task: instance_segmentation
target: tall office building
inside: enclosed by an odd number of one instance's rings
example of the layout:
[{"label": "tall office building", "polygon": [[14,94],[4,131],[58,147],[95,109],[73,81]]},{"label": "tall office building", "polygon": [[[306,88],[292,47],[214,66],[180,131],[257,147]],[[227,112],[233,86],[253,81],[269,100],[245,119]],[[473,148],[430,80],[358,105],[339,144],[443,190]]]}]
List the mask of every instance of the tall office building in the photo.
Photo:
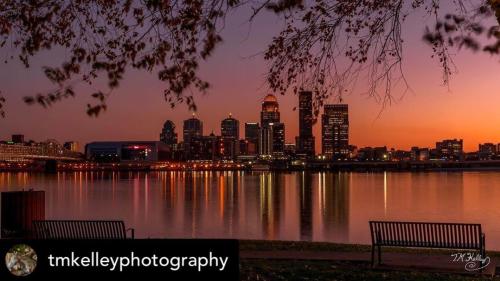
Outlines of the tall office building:
[{"label": "tall office building", "polygon": [[239,139],[239,122],[237,119],[233,118],[231,113],[230,113],[228,118],[225,119],[221,121],[221,137],[226,138],[230,137],[235,139]]},{"label": "tall office building", "polygon": [[178,143],[177,133],[175,131],[176,126],[175,125],[171,120],[167,120],[164,124],[162,130],[160,134],[160,141],[166,144],[172,146]]},{"label": "tall office building", "polygon": [[185,142],[189,142],[192,137],[198,137],[203,135],[203,125],[202,121],[196,118],[194,114],[193,115],[190,119],[184,120],[183,127],[183,141]]},{"label": "tall office building", "polygon": [[264,99],[262,103],[262,108],[260,116],[261,118],[261,126],[264,127],[270,124],[271,123],[276,123],[280,122],[280,118],[279,105],[275,96],[271,94],[268,94]]},{"label": "tall office building", "polygon": [[284,123],[271,123],[269,127],[271,128],[272,134],[272,139],[273,143],[272,144],[272,154],[280,154],[284,153],[285,147],[285,127]]},{"label": "tall office building", "polygon": [[240,123],[237,119],[233,118],[231,114],[229,114],[229,117],[221,121],[221,134],[223,145],[223,157],[226,159],[234,159],[238,156],[239,152],[239,127]]},{"label": "tall office building", "polygon": [[315,153],[315,139],[312,132],[313,124],[312,97],[312,92],[308,91],[300,91],[299,94],[299,136],[296,137],[296,154],[308,157],[313,157]]},{"label": "tall office building", "polygon": [[259,123],[245,123],[245,134],[246,150],[246,154],[249,155],[255,155],[259,153],[259,142],[260,128]]},{"label": "tall office building", "polygon": [[193,115],[190,119],[184,120],[183,127],[183,136],[184,148],[184,152],[186,159],[191,159],[191,153],[190,151],[191,147],[190,142],[196,138],[201,138],[203,135],[203,125],[202,121],[196,118],[194,112]]},{"label": "tall office building", "polygon": [[324,113],[322,116],[322,153],[329,158],[338,160],[347,158],[349,154],[349,131],[348,108],[348,104],[330,104],[324,106]]},{"label": "tall office building", "polygon": [[279,106],[277,100],[275,96],[269,93],[264,99],[262,103],[261,118],[261,126],[259,140],[259,154],[268,156],[275,155],[279,155],[284,153],[285,128],[284,124],[280,122],[280,117]]}]

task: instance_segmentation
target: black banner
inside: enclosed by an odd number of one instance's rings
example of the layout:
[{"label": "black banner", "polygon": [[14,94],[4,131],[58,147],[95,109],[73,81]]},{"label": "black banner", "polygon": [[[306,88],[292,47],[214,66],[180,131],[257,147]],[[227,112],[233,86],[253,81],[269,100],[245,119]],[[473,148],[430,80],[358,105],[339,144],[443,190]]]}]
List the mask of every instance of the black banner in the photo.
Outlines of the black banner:
[{"label": "black banner", "polygon": [[55,280],[90,279],[101,280],[108,278],[112,280],[120,280],[118,278],[152,280],[159,277],[163,280],[180,280],[186,278],[186,280],[239,280],[239,253],[237,240],[177,239],[99,240],[28,240],[4,239],[0,242],[0,254],[2,261],[0,268],[0,280]]}]

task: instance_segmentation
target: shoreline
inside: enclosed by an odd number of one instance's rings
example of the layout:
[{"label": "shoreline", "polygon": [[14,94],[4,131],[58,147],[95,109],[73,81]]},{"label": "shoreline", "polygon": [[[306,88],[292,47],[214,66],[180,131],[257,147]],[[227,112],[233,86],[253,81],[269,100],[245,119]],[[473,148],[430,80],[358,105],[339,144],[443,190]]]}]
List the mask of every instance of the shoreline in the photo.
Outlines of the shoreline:
[{"label": "shoreline", "polygon": [[409,169],[394,169],[372,168],[331,169],[273,169],[263,170],[241,169],[160,169],[138,168],[108,169],[107,168],[101,169],[58,169],[55,171],[48,172],[40,168],[18,168],[0,169],[0,173],[16,172],[17,173],[36,173],[49,174],[65,172],[143,172],[147,173],[162,172],[238,172],[263,173],[269,172],[276,173],[289,173],[298,172],[321,173],[339,173],[382,173],[386,172],[397,173],[428,173],[451,172],[500,172],[500,166],[496,167],[476,167],[446,168]]},{"label": "shoreline", "polygon": [[21,163],[4,162],[0,164],[0,172],[42,172],[83,171],[109,171],[113,172],[122,171],[142,171],[146,172],[165,171],[179,171],[183,172],[200,171],[230,171],[269,172],[292,172],[296,171],[325,172],[449,172],[472,171],[500,171],[500,160],[483,160],[479,161],[398,161],[364,162],[350,161],[340,162],[322,162],[314,161],[306,162],[302,161],[296,162],[278,162],[248,163],[207,161],[199,162],[132,162],[110,163],[78,162],[43,162]]}]

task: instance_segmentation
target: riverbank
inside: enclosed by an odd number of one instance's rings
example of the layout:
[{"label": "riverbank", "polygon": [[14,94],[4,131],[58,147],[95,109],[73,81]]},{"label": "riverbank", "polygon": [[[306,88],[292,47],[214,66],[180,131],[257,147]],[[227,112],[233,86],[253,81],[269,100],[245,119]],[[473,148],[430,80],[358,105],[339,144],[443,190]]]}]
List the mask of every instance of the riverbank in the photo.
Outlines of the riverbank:
[{"label": "riverbank", "polygon": [[100,163],[84,161],[78,161],[74,162],[38,161],[18,163],[14,162],[0,162],[0,171],[15,172],[39,172],[48,171],[52,172],[61,171],[110,171],[114,172],[125,171],[180,171],[184,172],[195,171],[265,171],[288,172],[292,171],[333,172],[343,171],[350,172],[382,172],[386,171],[395,172],[421,172],[444,171],[500,171],[500,160],[462,161],[442,161],[438,160],[418,161],[329,161],[312,160],[314,161],[301,161],[253,162],[211,161],[165,162],[130,161],[115,163]]},{"label": "riverbank", "polygon": [[326,243],[316,242],[266,241],[253,241],[245,240],[240,242],[240,280],[248,281],[253,280],[350,280],[479,280],[500,280],[500,276],[494,276],[496,266],[500,258],[500,252],[487,251],[487,255],[491,260],[490,266],[480,274],[476,272],[467,272],[464,268],[464,263],[458,262],[452,262],[451,254],[457,251],[441,250],[397,248],[387,248],[383,250],[383,264],[372,269],[370,262],[370,256],[371,246],[367,245]]}]

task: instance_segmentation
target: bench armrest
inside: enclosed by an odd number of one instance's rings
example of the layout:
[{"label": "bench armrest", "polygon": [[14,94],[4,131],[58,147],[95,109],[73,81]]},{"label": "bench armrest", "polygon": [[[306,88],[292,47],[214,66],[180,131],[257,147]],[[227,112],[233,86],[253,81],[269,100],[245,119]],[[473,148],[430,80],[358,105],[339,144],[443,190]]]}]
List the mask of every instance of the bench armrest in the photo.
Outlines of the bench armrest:
[{"label": "bench armrest", "polygon": [[130,231],[131,235],[130,233],[130,238],[133,239],[135,239],[135,229],[133,228],[130,228],[126,229],[126,232],[129,232]]}]

